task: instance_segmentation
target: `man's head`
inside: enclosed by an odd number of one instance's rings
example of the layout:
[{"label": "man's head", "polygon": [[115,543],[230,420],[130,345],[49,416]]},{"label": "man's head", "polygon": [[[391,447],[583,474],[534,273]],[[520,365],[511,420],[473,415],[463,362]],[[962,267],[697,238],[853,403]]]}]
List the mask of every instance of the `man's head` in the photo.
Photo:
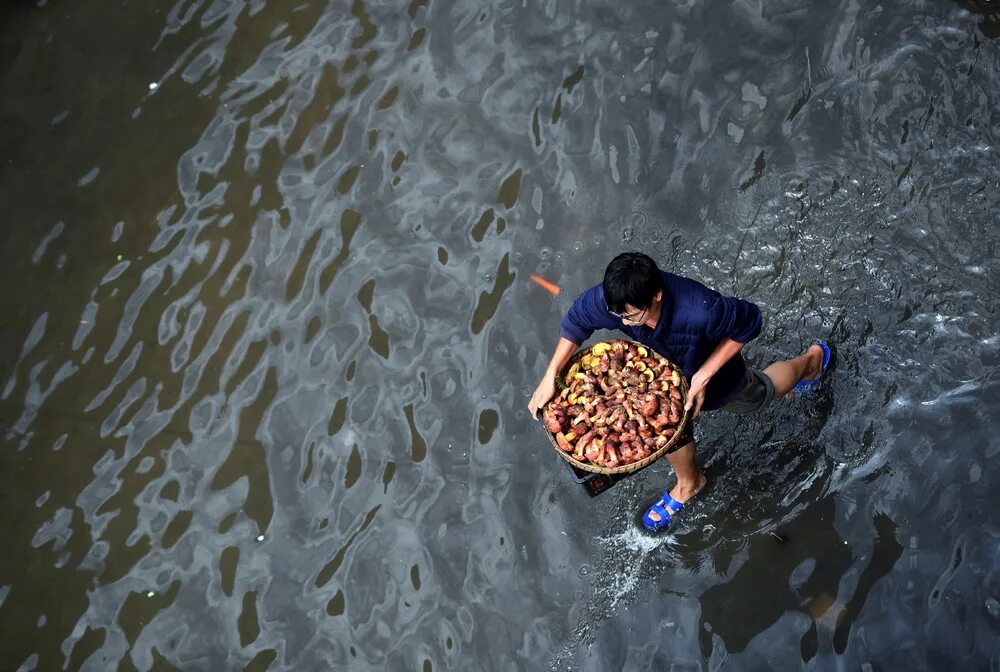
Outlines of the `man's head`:
[{"label": "man's head", "polygon": [[636,252],[629,252],[618,255],[607,266],[603,281],[603,289],[607,308],[628,323],[642,323],[647,312],[654,308],[658,319],[659,302],[662,297],[663,283],[661,274],[655,262],[647,255]]}]

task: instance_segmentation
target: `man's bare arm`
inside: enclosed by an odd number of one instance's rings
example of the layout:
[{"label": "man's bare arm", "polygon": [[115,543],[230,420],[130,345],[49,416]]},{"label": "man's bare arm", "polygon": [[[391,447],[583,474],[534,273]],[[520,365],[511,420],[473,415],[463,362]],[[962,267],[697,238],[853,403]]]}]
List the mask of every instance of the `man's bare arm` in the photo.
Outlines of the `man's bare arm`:
[{"label": "man's bare arm", "polygon": [[719,344],[710,356],[692,377],[686,406],[687,410],[694,409],[693,415],[697,416],[704,400],[705,390],[708,383],[723,365],[739,353],[744,346],[744,344],[725,337]]},{"label": "man's bare arm", "polygon": [[529,411],[534,417],[538,410],[555,395],[555,378],[579,346],[575,343],[561,336],[544,375],[533,393],[528,405]]}]

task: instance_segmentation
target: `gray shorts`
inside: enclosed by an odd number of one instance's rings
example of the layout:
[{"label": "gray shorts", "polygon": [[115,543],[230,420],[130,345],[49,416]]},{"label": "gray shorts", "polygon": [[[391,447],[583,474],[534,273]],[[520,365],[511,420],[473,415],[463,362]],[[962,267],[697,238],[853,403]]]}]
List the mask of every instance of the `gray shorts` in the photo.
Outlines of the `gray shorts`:
[{"label": "gray shorts", "polygon": [[728,403],[719,409],[741,415],[761,410],[770,404],[774,399],[775,391],[773,383],[769,377],[761,371],[747,367],[743,387],[739,393]]},{"label": "gray shorts", "polygon": [[[719,409],[740,415],[746,414],[761,410],[770,404],[774,399],[775,391],[773,383],[769,377],[761,371],[747,367],[742,389],[731,401]],[[694,442],[694,429],[695,419],[689,417],[682,434],[667,453],[672,453],[690,443]]]}]

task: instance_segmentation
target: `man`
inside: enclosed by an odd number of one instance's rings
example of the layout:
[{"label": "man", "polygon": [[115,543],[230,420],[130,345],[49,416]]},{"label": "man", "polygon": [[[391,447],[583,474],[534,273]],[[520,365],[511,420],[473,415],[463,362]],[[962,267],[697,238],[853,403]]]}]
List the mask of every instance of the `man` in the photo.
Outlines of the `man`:
[{"label": "man", "polygon": [[748,368],[740,352],[746,343],[760,335],[762,319],[758,306],[735,297],[725,297],[696,281],[660,270],[649,256],[635,252],[618,255],[608,265],[602,283],[587,290],[577,298],[561,322],[562,334],[546,371],[527,405],[533,417],[555,395],[555,378],[581,343],[587,340],[596,329],[619,329],[629,338],[646,345],[681,367],[690,384],[686,407],[690,411],[687,428],[667,457],[677,476],[677,484],[643,515],[643,524],[653,532],[665,529],[684,504],[704,487],[706,480],[695,461],[696,448],[690,428],[694,417],[702,411],[721,409],[741,415],[759,410],[794,390],[808,394],[817,386],[830,361],[830,348],[819,340],[794,359],[776,362],[761,371]]}]

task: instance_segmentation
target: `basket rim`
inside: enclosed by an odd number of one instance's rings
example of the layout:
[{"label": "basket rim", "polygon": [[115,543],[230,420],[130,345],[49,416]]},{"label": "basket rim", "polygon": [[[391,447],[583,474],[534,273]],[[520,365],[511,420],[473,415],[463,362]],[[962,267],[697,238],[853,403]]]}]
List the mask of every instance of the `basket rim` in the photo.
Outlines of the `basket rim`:
[{"label": "basket rim", "polygon": [[[688,420],[689,411],[685,408],[680,421],[676,426],[674,433],[665,445],[641,460],[616,467],[603,467],[587,462],[579,461],[561,449],[556,442],[552,432],[542,423],[544,432],[554,450],[564,459],[574,466],[588,472],[609,475],[635,472],[647,466],[669,452],[681,436]],[[557,375],[557,380],[562,378],[565,372],[575,363],[592,351],[595,346],[601,343],[612,343],[616,341],[621,341],[646,348],[658,359],[663,361],[673,370],[679,373],[681,382],[680,388],[682,401],[686,401],[689,385],[686,377],[679,366],[647,345],[631,339],[623,338],[616,338],[605,341],[596,342],[585,348],[579,348],[567,361],[563,368]]]}]

